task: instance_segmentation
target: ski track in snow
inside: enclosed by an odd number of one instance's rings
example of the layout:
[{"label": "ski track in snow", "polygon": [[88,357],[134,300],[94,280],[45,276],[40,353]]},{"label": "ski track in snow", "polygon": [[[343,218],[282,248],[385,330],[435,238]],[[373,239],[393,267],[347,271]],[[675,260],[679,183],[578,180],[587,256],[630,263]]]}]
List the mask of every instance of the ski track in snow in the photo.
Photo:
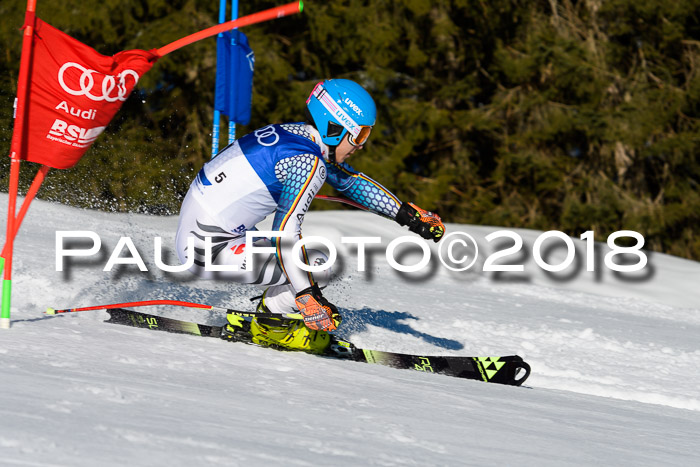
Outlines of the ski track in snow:
[{"label": "ski track in snow", "polygon": [[[277,352],[252,346],[102,324],[108,315],[102,311],[48,317],[40,313],[48,306],[59,308],[148,299],[179,299],[248,310],[258,289],[156,271],[153,258],[153,236],[163,236],[167,263],[174,263],[173,243],[177,218],[95,212],[37,201],[30,211],[16,242],[13,275],[13,328],[0,334],[0,465],[318,465],[497,465],[696,465],[700,460],[696,446],[700,420],[700,311],[700,264],[659,254],[649,255],[654,275],[646,281],[623,280],[605,271],[596,277],[583,271],[564,281],[551,278],[526,263],[525,280],[504,280],[478,272],[452,273],[431,262],[430,274],[401,275],[390,269],[382,254],[369,255],[366,273],[355,271],[355,259],[340,247],[339,276],[325,293],[344,313],[343,334],[359,346],[400,352],[463,355],[521,354],[533,367],[525,388],[515,388],[298,354]],[[305,223],[304,235],[323,235],[339,245],[341,236],[382,236],[383,246],[406,230],[363,212],[310,212]],[[95,230],[105,244],[99,257],[68,260],[65,272],[55,272],[55,230]],[[120,266],[110,273],[101,271],[120,236],[131,236],[151,272],[142,274],[135,266]],[[213,312],[154,306],[148,312],[219,325],[225,317]],[[462,230],[479,239],[497,228],[448,224],[448,231]],[[538,232],[516,230],[530,246]],[[1,215],[6,216],[7,195],[0,195]]]}]

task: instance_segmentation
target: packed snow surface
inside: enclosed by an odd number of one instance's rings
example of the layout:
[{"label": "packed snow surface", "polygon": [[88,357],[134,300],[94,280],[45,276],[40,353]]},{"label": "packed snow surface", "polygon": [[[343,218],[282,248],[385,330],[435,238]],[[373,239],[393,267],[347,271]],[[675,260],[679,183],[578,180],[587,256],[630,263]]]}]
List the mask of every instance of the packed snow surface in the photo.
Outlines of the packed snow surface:
[{"label": "packed snow surface", "polygon": [[[96,212],[36,201],[29,212],[16,241],[13,274],[12,329],[0,331],[0,465],[84,466],[178,465],[700,465],[697,443],[700,421],[700,263],[648,252],[648,265],[638,273],[613,273],[602,262],[608,246],[597,244],[595,271],[586,271],[586,244],[576,238],[576,262],[563,272],[545,273],[533,260],[534,243],[541,232],[516,230],[525,247],[495,263],[524,265],[524,272],[483,272],[486,257],[514,244],[508,239],[490,242],[484,238],[500,228],[450,224],[447,231],[469,233],[481,248],[476,264],[466,272],[450,272],[437,258],[439,245],[431,245],[431,261],[417,273],[398,273],[385,258],[386,245],[409,232],[391,222],[361,211],[310,212],[304,224],[304,235],[328,237],[337,247],[336,278],[324,294],[339,307],[345,319],[339,332],[361,347],[410,353],[482,356],[519,354],[532,365],[532,377],[520,388],[273,350],[192,336],[176,335],[102,323],[108,315],[102,310],[46,317],[45,307],[64,308],[151,299],[176,299],[247,310],[259,289],[225,282],[198,280],[185,273],[164,273],[154,266],[154,237],[162,237],[164,262],[176,264],[173,243],[178,218]],[[56,231],[93,231],[102,239],[101,251],[94,256],[64,259],[63,271],[56,271]],[[103,271],[120,237],[130,237],[149,271],[127,263]],[[142,311],[219,325],[226,317],[214,312],[169,307],[148,307]],[[357,247],[341,243],[341,237],[381,236],[381,245],[367,245],[366,271],[358,271]],[[409,246],[394,256],[405,265],[418,263],[420,249]],[[548,263],[557,264],[564,260],[566,248],[549,248]],[[72,241],[72,248],[88,248],[93,241]],[[7,195],[2,195],[0,216],[6,217]],[[453,257],[465,253],[458,244],[452,249]],[[134,257],[125,247],[121,257]]]}]

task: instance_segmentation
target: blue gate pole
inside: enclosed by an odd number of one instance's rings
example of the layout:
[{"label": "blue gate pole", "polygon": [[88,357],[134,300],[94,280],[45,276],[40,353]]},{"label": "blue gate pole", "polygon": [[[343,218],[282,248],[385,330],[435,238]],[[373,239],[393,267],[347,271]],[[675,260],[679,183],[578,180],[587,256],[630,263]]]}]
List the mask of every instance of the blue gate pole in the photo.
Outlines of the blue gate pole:
[{"label": "blue gate pole", "polygon": [[[215,157],[218,152],[219,145],[220,123],[220,111],[215,109],[213,116],[212,144],[212,158]],[[226,0],[220,0],[219,24],[225,22],[226,18]],[[221,33],[217,36],[221,37],[223,35]]]},{"label": "blue gate pole", "polygon": [[[236,125],[234,119],[229,119],[229,123],[228,142],[230,144],[234,142],[236,138]],[[238,19],[238,0],[232,0],[231,7],[231,20],[235,20]],[[232,45],[235,45],[235,37],[232,41]]]}]

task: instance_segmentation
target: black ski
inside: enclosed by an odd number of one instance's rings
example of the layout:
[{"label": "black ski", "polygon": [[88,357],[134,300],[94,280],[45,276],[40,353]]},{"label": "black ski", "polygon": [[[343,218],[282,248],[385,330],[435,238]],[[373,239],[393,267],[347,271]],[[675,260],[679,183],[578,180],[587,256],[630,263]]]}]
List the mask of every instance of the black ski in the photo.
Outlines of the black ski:
[{"label": "black ski", "polygon": [[[337,339],[334,335],[334,342],[324,356],[347,359],[370,363],[374,363],[401,369],[408,369],[488,382],[519,386],[524,383],[530,373],[530,366],[517,355],[496,357],[430,356],[413,355],[357,348],[349,342]],[[143,313],[122,308],[106,310],[111,317],[105,322],[168,332],[219,338],[222,330],[221,326],[206,325]]]}]

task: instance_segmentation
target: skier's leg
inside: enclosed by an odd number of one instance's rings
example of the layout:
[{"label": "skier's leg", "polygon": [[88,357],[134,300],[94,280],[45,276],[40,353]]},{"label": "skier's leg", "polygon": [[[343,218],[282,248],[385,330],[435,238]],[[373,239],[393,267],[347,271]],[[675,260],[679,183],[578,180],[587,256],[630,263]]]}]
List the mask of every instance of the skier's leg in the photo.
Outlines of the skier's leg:
[{"label": "skier's leg", "polygon": [[[260,311],[279,313],[296,312],[295,292],[278,264],[275,253],[255,254],[251,265],[246,262],[245,247],[245,237],[236,236],[216,226],[215,222],[202,212],[196,212],[196,216],[187,214],[188,207],[194,212],[197,206],[189,206],[186,199],[181,210],[180,223],[176,240],[178,256],[183,263],[194,254],[194,263],[189,270],[201,278],[231,280],[235,282],[268,286],[258,307]],[[263,345],[322,353],[328,346],[330,340],[326,332],[309,330],[301,320],[282,320],[269,318],[248,322],[235,315],[228,315],[228,323],[225,327],[225,337],[236,340],[242,335],[252,334],[254,342]],[[208,236],[212,238],[211,258],[210,265],[235,267],[236,271],[215,271],[207,270],[206,264],[204,239]],[[321,265],[327,261],[326,255],[316,250],[307,250],[309,263],[316,266]],[[314,273],[314,279],[322,286],[328,285],[331,273],[329,268],[323,271]],[[271,240],[262,239],[255,242],[256,247],[271,247]]]},{"label": "skier's leg", "polygon": [[[267,318],[255,317],[250,324],[250,333],[253,337],[253,342],[261,345],[286,348],[292,350],[301,350],[316,353],[322,353],[330,346],[330,337],[327,332],[308,329],[302,320],[287,320],[275,318]],[[298,312],[295,301],[296,294],[290,283],[280,285],[272,285],[264,292],[256,311],[276,313]],[[320,265],[327,261],[325,254],[316,250],[306,250],[311,264]],[[314,278],[321,287],[327,285],[330,279],[330,268],[314,274]]]},{"label": "skier's leg", "polygon": [[[296,292],[289,283],[279,285],[271,285],[265,292],[259,306],[264,311],[275,313],[293,313],[298,311],[295,300]],[[322,252],[315,250],[307,250],[310,264],[318,266],[327,262],[327,256]],[[331,268],[325,270],[313,273],[314,279],[319,286],[323,288],[330,282],[331,272]]]}]

